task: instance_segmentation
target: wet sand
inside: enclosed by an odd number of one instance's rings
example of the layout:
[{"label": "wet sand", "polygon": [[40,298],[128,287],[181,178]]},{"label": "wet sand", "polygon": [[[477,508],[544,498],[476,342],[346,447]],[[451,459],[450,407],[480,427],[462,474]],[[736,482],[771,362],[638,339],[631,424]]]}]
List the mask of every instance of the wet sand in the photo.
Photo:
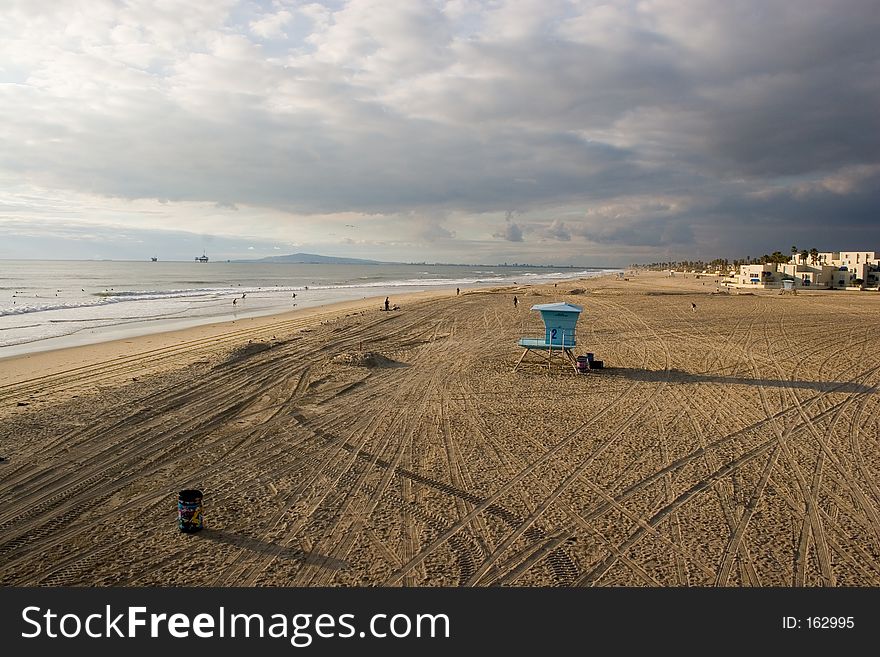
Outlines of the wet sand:
[{"label": "wet sand", "polygon": [[[880,586],[880,353],[876,326],[880,294],[851,292],[716,294],[713,282],[644,272],[627,280],[605,278],[550,285],[425,294],[401,302],[401,311],[381,312],[378,300],[0,361],[0,585],[416,586]],[[576,353],[593,352],[607,367],[581,376],[560,362],[513,367],[520,355],[516,339],[541,331],[531,305],[556,301],[582,304]],[[183,535],[176,527],[177,490],[203,489],[207,530]]]}]

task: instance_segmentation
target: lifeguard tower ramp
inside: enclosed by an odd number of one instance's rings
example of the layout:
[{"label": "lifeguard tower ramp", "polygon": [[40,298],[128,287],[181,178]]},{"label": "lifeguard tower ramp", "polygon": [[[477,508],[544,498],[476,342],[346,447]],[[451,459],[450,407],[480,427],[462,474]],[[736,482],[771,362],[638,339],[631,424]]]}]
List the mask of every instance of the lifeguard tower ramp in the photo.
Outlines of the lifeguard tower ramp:
[{"label": "lifeguard tower ramp", "polygon": [[534,353],[540,356],[542,366],[545,361],[549,371],[552,366],[552,360],[555,354],[570,362],[577,372],[576,360],[572,352],[576,345],[576,325],[583,308],[576,305],[563,302],[533,305],[530,310],[536,310],[540,312],[545,329],[543,338],[532,338],[524,337],[519,339],[518,344],[524,350],[513,370],[515,372],[527,354]]}]

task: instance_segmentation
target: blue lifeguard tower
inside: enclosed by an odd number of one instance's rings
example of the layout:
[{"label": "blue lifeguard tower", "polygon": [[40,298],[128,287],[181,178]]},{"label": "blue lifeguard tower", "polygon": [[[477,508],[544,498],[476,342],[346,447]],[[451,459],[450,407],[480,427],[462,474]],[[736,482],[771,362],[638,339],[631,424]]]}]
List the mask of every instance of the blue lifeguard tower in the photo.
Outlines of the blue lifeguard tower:
[{"label": "blue lifeguard tower", "polygon": [[520,338],[518,344],[525,349],[513,371],[515,372],[527,354],[532,351],[546,352],[547,363],[549,370],[554,352],[569,360],[577,371],[576,360],[572,352],[576,344],[576,325],[583,308],[576,305],[563,302],[533,305],[530,309],[539,311],[545,327],[544,338]]}]

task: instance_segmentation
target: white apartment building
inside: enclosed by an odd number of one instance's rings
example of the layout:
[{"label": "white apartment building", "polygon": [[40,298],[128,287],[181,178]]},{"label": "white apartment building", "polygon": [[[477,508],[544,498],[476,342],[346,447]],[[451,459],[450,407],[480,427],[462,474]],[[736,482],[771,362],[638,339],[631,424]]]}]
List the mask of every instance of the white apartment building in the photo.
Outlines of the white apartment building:
[{"label": "white apartment building", "polygon": [[837,288],[842,287],[876,287],[880,278],[880,259],[875,251],[841,251],[841,252],[820,253],[820,261],[824,264],[832,265],[835,269],[832,286]]},{"label": "white apartment building", "polygon": [[786,279],[793,280],[795,287],[830,287],[836,267],[820,264],[815,265],[807,264],[779,264],[778,271],[781,286],[781,280]]},{"label": "white apartment building", "polygon": [[843,265],[874,264],[880,264],[880,260],[878,260],[876,253],[872,251],[857,251],[855,252],[840,252],[839,257],[839,263]]},{"label": "white apartment building", "polygon": [[732,278],[735,287],[782,288],[782,280],[793,280],[795,288],[832,289],[877,289],[880,285],[880,260],[877,253],[872,251],[845,251],[841,252],[820,252],[814,262],[811,256],[803,259],[800,254],[794,254],[787,264],[760,264],[742,265]]},{"label": "white apartment building", "polygon": [[736,286],[752,286],[761,288],[777,286],[781,286],[781,280],[777,275],[777,264],[769,263],[771,264],[751,264],[741,265],[736,280]]}]

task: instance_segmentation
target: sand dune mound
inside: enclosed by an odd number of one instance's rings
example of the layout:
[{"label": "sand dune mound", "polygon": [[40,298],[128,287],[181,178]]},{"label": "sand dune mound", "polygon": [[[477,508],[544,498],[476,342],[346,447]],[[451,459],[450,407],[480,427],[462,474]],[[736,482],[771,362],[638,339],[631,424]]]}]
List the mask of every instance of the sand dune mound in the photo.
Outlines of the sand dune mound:
[{"label": "sand dune mound", "polygon": [[220,366],[227,366],[236,364],[248,359],[257,354],[270,349],[275,345],[270,342],[253,342],[239,348],[235,349]]},{"label": "sand dune mound", "polygon": [[359,367],[375,368],[392,367],[401,367],[403,364],[388,358],[382,354],[377,352],[368,351],[364,352],[349,352],[338,354],[331,359],[331,363]]},{"label": "sand dune mound", "polygon": [[290,340],[281,340],[274,339],[265,341],[250,341],[246,344],[232,351],[225,360],[216,367],[226,367],[238,364],[253,357],[258,354],[278,347],[287,344]]}]

